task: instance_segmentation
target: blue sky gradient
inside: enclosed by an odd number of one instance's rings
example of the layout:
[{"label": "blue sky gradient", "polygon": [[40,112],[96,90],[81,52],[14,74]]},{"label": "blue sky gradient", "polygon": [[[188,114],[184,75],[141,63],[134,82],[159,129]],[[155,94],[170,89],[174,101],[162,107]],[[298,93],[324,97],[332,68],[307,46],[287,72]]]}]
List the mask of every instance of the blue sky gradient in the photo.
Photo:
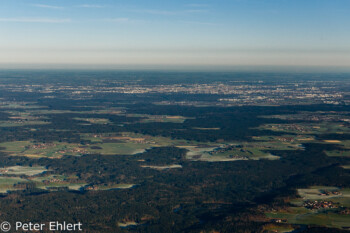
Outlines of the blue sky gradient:
[{"label": "blue sky gradient", "polygon": [[143,0],[68,0],[0,0],[0,64],[29,64],[124,65],[173,65],[196,66],[201,65],[224,66],[260,65],[289,66],[350,66],[350,0],[218,0],[177,1]]}]

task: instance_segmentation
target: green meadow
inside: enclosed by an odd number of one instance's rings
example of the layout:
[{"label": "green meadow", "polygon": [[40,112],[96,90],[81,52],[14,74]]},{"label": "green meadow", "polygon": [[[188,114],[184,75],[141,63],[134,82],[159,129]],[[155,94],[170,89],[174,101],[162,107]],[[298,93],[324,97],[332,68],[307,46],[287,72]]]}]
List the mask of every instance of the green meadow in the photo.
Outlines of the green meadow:
[{"label": "green meadow", "polygon": [[325,143],[327,143],[339,145],[340,149],[336,150],[329,151],[325,151],[328,156],[348,157],[350,157],[350,140],[338,141],[340,140],[324,140]]},{"label": "green meadow", "polygon": [[91,124],[107,124],[111,123],[108,119],[102,118],[73,118],[73,119],[81,121],[84,121]]},{"label": "green meadow", "polygon": [[47,171],[47,169],[43,167],[39,166],[31,166],[33,167],[25,166],[10,166],[12,167],[8,167],[0,168],[0,174],[3,175],[21,175],[32,176],[40,174],[46,171]]},{"label": "green meadow", "polygon": [[17,177],[8,177],[0,176],[0,193],[7,193],[7,191],[11,191],[18,190],[20,189],[13,186],[19,183],[28,183],[28,180]]},{"label": "green meadow", "polygon": [[116,189],[129,189],[134,187],[136,185],[134,184],[101,184],[99,185],[95,185],[84,188],[87,190],[94,191],[102,191]]}]

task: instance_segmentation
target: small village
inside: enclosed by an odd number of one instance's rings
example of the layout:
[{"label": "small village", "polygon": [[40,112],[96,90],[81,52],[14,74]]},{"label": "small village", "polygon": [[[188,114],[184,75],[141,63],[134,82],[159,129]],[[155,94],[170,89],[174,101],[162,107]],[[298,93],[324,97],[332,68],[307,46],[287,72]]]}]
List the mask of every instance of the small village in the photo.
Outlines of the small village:
[{"label": "small village", "polygon": [[337,206],[331,201],[316,201],[318,200],[310,201],[308,200],[303,203],[303,206],[308,209],[315,210],[322,209],[326,209],[337,208]]},{"label": "small village", "polygon": [[8,173],[10,170],[10,169],[5,168],[1,168],[0,170],[0,174]]},{"label": "small village", "polygon": [[[29,145],[24,148],[26,149],[45,150],[50,149],[54,149],[54,148],[59,146],[59,144],[53,143],[37,143],[35,144]],[[63,147],[63,148],[55,152],[57,154],[72,154],[70,153],[77,154],[86,154],[90,153],[83,148],[67,148]]]},{"label": "small village", "polygon": [[51,148],[57,146],[57,144],[53,143],[36,143],[38,144],[34,144],[26,146],[26,149],[46,149]]},{"label": "small village", "polygon": [[45,180],[42,182],[46,185],[52,183],[57,183],[55,184],[60,183],[58,184],[68,183],[60,179],[55,178],[51,178],[47,180]]},{"label": "small village", "polygon": [[90,190],[91,191],[92,190],[97,191],[95,190],[99,190],[99,186],[95,185],[91,185],[93,186],[89,186],[84,189],[86,190]]},{"label": "small village", "polygon": [[326,196],[335,195],[335,196],[342,195],[342,193],[338,191],[334,190],[336,191],[333,191],[321,190],[321,193],[318,195],[322,196]]}]

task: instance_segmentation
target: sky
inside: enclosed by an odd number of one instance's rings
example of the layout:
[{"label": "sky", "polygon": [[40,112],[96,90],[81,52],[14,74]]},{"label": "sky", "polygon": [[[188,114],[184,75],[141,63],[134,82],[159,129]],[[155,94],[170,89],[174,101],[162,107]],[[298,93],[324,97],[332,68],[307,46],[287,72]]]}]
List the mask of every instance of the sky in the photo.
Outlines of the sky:
[{"label": "sky", "polygon": [[179,0],[175,1],[157,0],[7,0],[0,0],[0,65],[46,65],[125,66],[211,66],[215,67],[254,66],[285,66],[350,67],[350,0],[195,0],[191,1]]}]

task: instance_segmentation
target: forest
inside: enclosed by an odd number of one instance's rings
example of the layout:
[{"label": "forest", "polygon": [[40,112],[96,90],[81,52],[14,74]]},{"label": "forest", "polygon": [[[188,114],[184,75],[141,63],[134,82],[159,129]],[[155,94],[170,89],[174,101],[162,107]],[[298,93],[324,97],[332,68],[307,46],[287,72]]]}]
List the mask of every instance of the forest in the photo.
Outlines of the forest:
[{"label": "forest", "polygon": [[[214,102],[223,96],[204,94],[170,94],[148,93],[141,94],[103,93],[96,92],[89,95],[73,95],[69,89],[63,89],[69,85],[98,85],[99,74],[81,72],[79,78],[73,79],[77,74],[66,72],[48,74],[31,72],[24,74],[11,73],[2,74],[0,81],[4,86],[0,93],[0,120],[3,124],[0,128],[0,207],[1,211],[0,220],[44,223],[53,220],[57,221],[82,222],[84,232],[272,232],[270,227],[289,227],[296,232],[346,232],[347,225],[332,226],[310,223],[289,222],[285,224],[276,223],[265,214],[274,211],[282,211],[294,206],[290,201],[301,197],[297,190],[316,186],[335,187],[346,190],[350,184],[350,156],[328,156],[328,151],[341,151],[347,155],[350,150],[347,143],[350,139],[349,122],[331,119],[327,124],[342,125],[334,131],[314,128],[312,132],[307,131],[307,125],[325,123],[318,121],[270,117],[278,115],[289,116],[306,112],[317,116],[321,114],[338,115],[348,120],[350,113],[350,104],[319,104],[260,106],[218,106],[158,105],[153,102],[161,100],[189,100]],[[141,85],[170,84],[175,83],[193,83],[192,76],[200,76],[204,74],[169,74],[164,80],[162,73],[144,75],[127,73],[104,73],[104,80],[108,78],[115,82],[135,82],[142,78]],[[207,154],[214,148],[227,148],[229,153],[239,150],[248,155],[246,160],[218,156],[218,160],[214,162],[205,161],[204,155],[196,160],[187,156],[192,152]],[[238,145],[261,145],[254,142],[261,136],[268,146],[259,149],[273,155],[274,159],[255,157]],[[217,75],[208,74],[199,82],[208,83],[220,81],[225,82],[238,79],[242,74],[231,75],[224,73],[216,80]],[[24,168],[43,168],[44,172],[33,175],[25,172],[13,174],[13,166]],[[266,125],[292,125],[296,127],[289,131],[276,131],[260,128]],[[117,151],[126,148],[144,149],[140,152],[122,154]],[[184,123],[166,120],[168,116],[180,116],[184,118]],[[38,91],[26,91],[25,83],[39,86]],[[257,77],[254,73],[245,75],[245,81],[254,81]],[[266,74],[268,86],[278,82]],[[103,153],[110,148],[117,150],[115,154]],[[274,144],[276,140],[281,144],[287,144],[282,149]],[[10,84],[18,89],[4,88]],[[288,144],[277,140],[291,140]],[[48,85],[55,90],[46,91]],[[300,138],[306,134],[309,139]],[[86,78],[85,84],[79,83]],[[283,82],[292,80],[287,78]]]}]

